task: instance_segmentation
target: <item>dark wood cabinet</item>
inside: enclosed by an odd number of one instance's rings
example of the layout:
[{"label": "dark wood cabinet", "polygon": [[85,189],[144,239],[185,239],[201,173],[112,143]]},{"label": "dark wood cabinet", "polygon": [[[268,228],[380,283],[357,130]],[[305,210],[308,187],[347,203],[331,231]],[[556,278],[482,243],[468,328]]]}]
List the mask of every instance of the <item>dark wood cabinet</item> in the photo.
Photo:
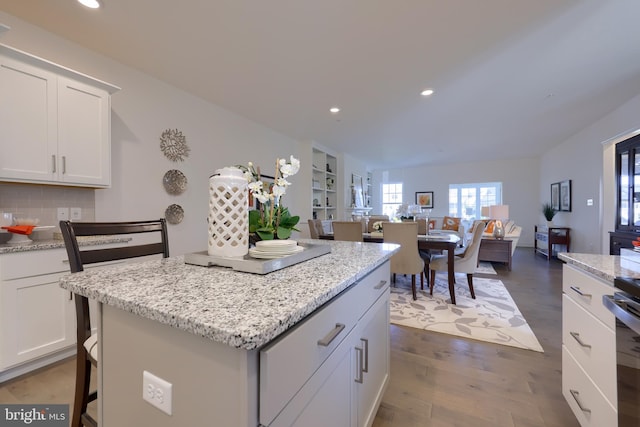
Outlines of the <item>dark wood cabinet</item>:
[{"label": "dark wood cabinet", "polygon": [[615,229],[610,234],[610,255],[620,255],[620,248],[633,248],[632,243],[640,234],[640,134],[616,144],[616,202]]},{"label": "dark wood cabinet", "polygon": [[633,249],[632,241],[636,240],[640,235],[639,233],[621,232],[609,232],[610,236],[610,255],[620,255],[620,249],[625,248],[629,249]]},{"label": "dark wood cabinet", "polygon": [[547,260],[554,256],[554,245],[563,245],[566,252],[570,252],[570,228],[566,227],[556,227],[538,226],[536,225],[534,229],[535,236],[534,245],[534,253],[543,255],[547,257]]}]

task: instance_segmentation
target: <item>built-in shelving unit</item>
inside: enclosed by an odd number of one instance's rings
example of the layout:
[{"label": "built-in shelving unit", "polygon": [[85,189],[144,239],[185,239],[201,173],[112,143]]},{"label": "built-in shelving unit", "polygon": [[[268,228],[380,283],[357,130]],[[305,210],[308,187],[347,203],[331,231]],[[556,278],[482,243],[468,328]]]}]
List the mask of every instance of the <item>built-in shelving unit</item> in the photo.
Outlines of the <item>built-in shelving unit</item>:
[{"label": "built-in shelving unit", "polygon": [[312,168],[313,172],[312,177],[312,201],[313,219],[337,219],[337,187],[338,183],[337,168],[337,158],[317,148],[313,148],[312,159]]}]

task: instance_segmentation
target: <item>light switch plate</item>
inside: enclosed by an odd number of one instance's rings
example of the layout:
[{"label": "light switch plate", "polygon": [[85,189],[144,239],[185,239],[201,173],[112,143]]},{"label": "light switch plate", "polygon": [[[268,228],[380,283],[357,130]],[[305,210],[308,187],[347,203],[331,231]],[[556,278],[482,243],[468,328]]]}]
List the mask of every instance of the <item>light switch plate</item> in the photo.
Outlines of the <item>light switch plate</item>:
[{"label": "light switch plate", "polygon": [[57,208],[57,220],[60,221],[65,221],[69,220],[69,208],[65,208]]},{"label": "light switch plate", "polygon": [[82,218],[82,209],[78,207],[74,207],[70,208],[70,219],[73,221],[80,221]]}]

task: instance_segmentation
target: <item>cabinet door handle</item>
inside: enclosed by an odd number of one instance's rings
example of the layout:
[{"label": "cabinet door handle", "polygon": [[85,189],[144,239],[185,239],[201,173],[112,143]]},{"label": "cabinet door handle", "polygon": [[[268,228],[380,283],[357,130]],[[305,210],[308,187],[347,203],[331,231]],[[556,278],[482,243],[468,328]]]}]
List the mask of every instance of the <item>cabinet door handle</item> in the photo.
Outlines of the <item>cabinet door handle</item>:
[{"label": "cabinet door handle", "polygon": [[361,342],[363,343],[364,359],[364,363],[363,366],[362,371],[366,373],[368,372],[368,347],[369,347],[368,343],[368,339],[361,338]]},{"label": "cabinet door handle", "polygon": [[63,167],[62,173],[65,174],[66,174],[66,156],[62,156],[62,169]]},{"label": "cabinet door handle", "polygon": [[591,413],[591,410],[583,406],[582,402],[579,399],[579,392],[576,390],[574,390],[570,389],[569,391],[580,409],[581,410],[586,413]]},{"label": "cabinet door handle", "polygon": [[363,383],[363,368],[362,370],[363,362],[363,349],[359,348],[360,347],[355,347],[355,350],[357,354],[357,372],[358,374],[354,381],[361,384]]},{"label": "cabinet door handle", "polygon": [[55,173],[56,173],[56,155],[52,155],[52,172]]},{"label": "cabinet door handle", "polygon": [[321,346],[329,346],[334,339],[344,330],[345,326],[344,324],[336,323],[335,327],[323,338],[317,341],[317,344]]},{"label": "cabinet door handle", "polygon": [[576,332],[570,332],[570,334],[580,345],[581,346],[587,348],[591,348],[592,346],[583,342],[580,338],[580,334]]},{"label": "cabinet door handle", "polygon": [[376,290],[378,290],[382,288],[386,285],[387,281],[386,280],[382,280],[373,288]]},{"label": "cabinet door handle", "polygon": [[577,293],[581,296],[587,298],[592,298],[592,295],[590,294],[583,293],[578,287],[574,286],[570,286],[570,290],[571,289]]}]

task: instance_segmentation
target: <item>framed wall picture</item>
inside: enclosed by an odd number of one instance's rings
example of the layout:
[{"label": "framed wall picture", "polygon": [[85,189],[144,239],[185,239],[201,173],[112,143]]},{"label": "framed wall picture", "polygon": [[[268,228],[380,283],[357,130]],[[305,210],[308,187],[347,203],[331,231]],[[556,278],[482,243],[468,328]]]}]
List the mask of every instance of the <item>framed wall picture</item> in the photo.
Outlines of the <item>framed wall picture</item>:
[{"label": "framed wall picture", "polygon": [[556,211],[560,211],[560,182],[551,184],[551,204],[552,208]]},{"label": "framed wall picture", "polygon": [[560,211],[569,212],[571,211],[571,180],[566,180],[559,183],[560,187],[559,196],[560,194]]},{"label": "framed wall picture", "polygon": [[430,209],[434,207],[433,198],[433,191],[429,191],[425,192],[417,192],[415,193],[416,203],[418,205],[423,209]]}]

